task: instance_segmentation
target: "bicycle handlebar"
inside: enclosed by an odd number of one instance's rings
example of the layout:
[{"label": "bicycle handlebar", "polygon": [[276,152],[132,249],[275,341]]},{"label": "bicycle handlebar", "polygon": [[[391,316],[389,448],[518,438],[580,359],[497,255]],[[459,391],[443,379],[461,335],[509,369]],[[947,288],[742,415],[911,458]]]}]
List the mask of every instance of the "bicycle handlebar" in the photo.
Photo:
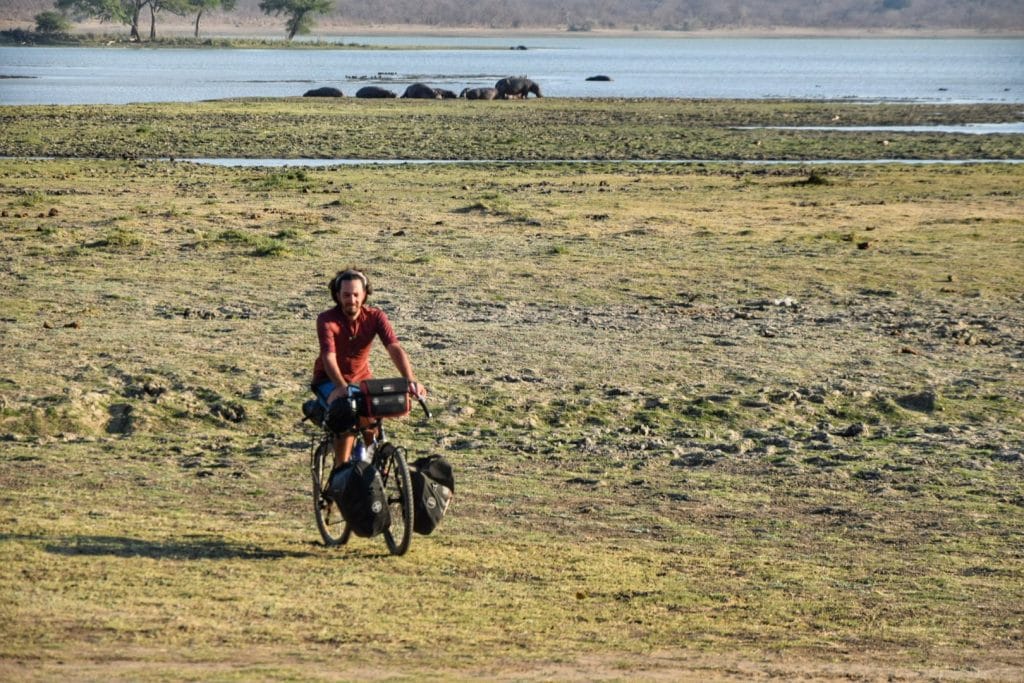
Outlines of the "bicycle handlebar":
[{"label": "bicycle handlebar", "polygon": [[[413,394],[424,413],[427,420],[432,420],[432,414],[427,404],[426,399],[422,396],[417,394]],[[350,385],[350,396],[356,399],[360,404],[364,399],[362,393],[357,386]]]},{"label": "bicycle handlebar", "polygon": [[427,420],[432,419],[432,415],[427,405],[426,400],[422,396],[416,395],[416,398],[420,406],[424,412]]}]

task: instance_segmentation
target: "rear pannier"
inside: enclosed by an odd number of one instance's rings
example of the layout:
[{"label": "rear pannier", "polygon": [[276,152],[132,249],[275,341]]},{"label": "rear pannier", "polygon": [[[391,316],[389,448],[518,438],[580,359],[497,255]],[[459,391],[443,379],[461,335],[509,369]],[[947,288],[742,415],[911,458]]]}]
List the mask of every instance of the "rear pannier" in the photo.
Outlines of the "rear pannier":
[{"label": "rear pannier", "polygon": [[451,465],[441,456],[436,455],[418,459],[409,467],[413,486],[414,520],[413,529],[416,533],[428,535],[439,525],[447,510],[454,494],[454,478]]}]

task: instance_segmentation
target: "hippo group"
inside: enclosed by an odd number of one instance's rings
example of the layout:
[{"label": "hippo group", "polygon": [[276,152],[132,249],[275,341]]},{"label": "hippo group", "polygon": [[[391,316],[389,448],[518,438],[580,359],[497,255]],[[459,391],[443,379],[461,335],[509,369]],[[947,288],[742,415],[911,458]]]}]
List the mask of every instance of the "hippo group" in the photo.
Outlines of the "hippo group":
[{"label": "hippo group", "polygon": [[[441,88],[435,88],[426,84],[417,82],[408,86],[400,97],[406,99],[454,99],[461,98],[475,100],[516,99],[526,99],[531,93],[537,98],[543,97],[539,84],[523,76],[502,78],[492,87],[464,88],[458,95],[453,91]],[[370,85],[361,88],[354,94],[358,98],[394,98],[399,97],[396,93],[383,87]],[[342,91],[332,87],[322,87],[307,91],[303,97],[343,97]]]}]

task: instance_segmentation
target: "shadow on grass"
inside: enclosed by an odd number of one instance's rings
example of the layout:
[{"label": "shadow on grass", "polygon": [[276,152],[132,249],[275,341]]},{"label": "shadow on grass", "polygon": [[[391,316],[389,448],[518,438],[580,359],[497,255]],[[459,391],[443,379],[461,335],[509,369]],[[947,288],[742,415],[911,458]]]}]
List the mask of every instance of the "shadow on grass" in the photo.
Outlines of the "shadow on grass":
[{"label": "shadow on grass", "polygon": [[59,542],[50,541],[43,546],[47,552],[69,556],[90,556],[141,557],[155,559],[187,560],[200,559],[232,559],[255,560],[312,557],[314,553],[263,549],[255,545],[239,544],[216,538],[188,538],[157,541],[113,536],[79,536],[67,538]]}]

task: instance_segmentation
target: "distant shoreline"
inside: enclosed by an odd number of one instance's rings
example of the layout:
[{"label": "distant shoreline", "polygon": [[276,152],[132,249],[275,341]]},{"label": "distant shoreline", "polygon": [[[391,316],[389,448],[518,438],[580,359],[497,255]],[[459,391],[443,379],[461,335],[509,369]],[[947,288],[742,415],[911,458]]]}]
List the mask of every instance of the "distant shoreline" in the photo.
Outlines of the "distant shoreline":
[{"label": "distant shoreline", "polygon": [[[875,38],[975,38],[1024,38],[1024,29],[992,30],[938,29],[817,29],[782,27],[680,31],[644,29],[596,29],[588,31],[571,31],[564,27],[541,27],[498,29],[479,27],[438,27],[422,25],[354,25],[323,22],[317,25],[309,35],[295,40],[324,39],[394,36],[419,36],[473,38],[506,38],[513,40],[550,37],[599,38],[663,38],[667,39],[762,38]],[[264,19],[257,20],[247,19],[230,20],[225,17],[212,16],[200,23],[200,39],[221,37],[263,39],[285,38],[284,21]],[[95,34],[128,37],[127,26],[109,22],[90,21],[74,24],[72,35]],[[189,37],[193,35],[194,25],[186,19],[171,17],[157,24],[157,39]],[[0,30],[32,29],[32,21],[0,19]],[[140,27],[146,43],[148,23]]]}]

